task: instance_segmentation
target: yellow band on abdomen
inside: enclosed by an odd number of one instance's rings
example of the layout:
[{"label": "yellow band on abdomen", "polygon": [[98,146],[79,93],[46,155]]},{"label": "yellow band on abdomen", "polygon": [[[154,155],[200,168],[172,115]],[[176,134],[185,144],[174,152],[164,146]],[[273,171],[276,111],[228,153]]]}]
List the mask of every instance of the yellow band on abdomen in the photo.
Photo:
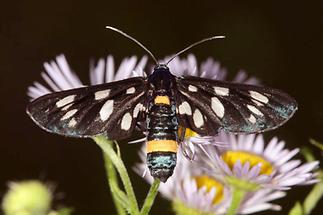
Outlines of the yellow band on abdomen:
[{"label": "yellow band on abdomen", "polygon": [[173,140],[152,140],[147,142],[147,153],[160,151],[163,152],[177,152],[178,146],[177,142]]},{"label": "yellow band on abdomen", "polygon": [[170,100],[168,96],[156,96],[154,100],[154,103],[157,104],[163,104],[170,105]]}]

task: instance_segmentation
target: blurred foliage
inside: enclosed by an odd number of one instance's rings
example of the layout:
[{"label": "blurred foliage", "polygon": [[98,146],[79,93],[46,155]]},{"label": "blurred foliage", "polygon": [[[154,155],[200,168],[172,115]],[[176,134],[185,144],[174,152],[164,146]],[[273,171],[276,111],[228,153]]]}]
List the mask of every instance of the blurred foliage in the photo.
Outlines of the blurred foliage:
[{"label": "blurred foliage", "polygon": [[311,138],[309,141],[310,141],[310,143],[318,148],[322,151],[323,151],[323,144]]}]

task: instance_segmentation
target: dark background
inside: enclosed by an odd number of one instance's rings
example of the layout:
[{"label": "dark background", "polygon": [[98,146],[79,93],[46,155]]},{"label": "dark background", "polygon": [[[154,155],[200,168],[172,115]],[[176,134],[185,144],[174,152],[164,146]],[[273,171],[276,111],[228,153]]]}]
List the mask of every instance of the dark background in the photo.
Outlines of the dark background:
[{"label": "dark background", "polygon": [[[112,53],[119,62],[123,57],[133,55],[141,56],[145,53],[133,43],[112,32],[105,30],[105,24],[113,25],[129,33],[142,42],[159,57],[174,53],[190,43],[211,35],[226,35],[227,39],[208,43],[190,50],[200,61],[209,56],[216,58],[227,68],[232,77],[240,69],[245,69],[249,74],[257,77],[267,85],[282,89],[295,97],[299,104],[299,111],[287,124],[277,130],[266,133],[267,139],[275,135],[285,140],[290,148],[309,145],[308,138],[312,137],[322,141],[323,98],[322,91],[323,10],[322,1],[309,1],[301,3],[294,1],[248,2],[230,3],[223,1],[176,2],[172,1],[59,1],[25,1],[1,2],[0,25],[0,78],[1,106],[0,180],[1,196],[7,188],[6,183],[11,180],[38,179],[56,184],[56,192],[65,194],[57,197],[54,204],[62,203],[75,208],[75,214],[114,214],[107,183],[100,150],[92,141],[66,138],[47,133],[39,129],[25,114],[25,107],[29,101],[25,90],[35,80],[39,80],[43,62],[52,59],[60,53],[64,53],[73,69],[82,79],[83,83],[87,83],[88,77],[89,59],[102,57]],[[121,148],[139,199],[142,200],[147,192],[148,186],[142,179],[131,171],[131,166],[139,159],[136,152],[139,146],[122,144]],[[302,200],[311,187],[297,187],[288,192],[288,196],[279,202],[285,209],[281,212],[265,212],[261,214],[286,214],[296,200]],[[159,197],[151,214],[171,214],[171,210],[167,202]]]}]

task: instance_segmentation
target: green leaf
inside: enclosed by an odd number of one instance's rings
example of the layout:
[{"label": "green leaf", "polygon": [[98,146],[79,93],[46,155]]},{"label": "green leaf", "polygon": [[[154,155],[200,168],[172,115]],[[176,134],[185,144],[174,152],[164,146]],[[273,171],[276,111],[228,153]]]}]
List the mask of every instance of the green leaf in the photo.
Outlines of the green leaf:
[{"label": "green leaf", "polygon": [[129,204],[129,200],[126,194],[121,190],[113,184],[110,184],[111,188],[111,192],[112,192],[115,198],[115,199],[119,205],[120,204],[124,209],[127,209],[131,207],[130,202]]},{"label": "green leaf", "polygon": [[71,215],[74,210],[75,209],[71,208],[63,207],[65,208],[61,208],[55,211],[51,211],[48,215]]},{"label": "green leaf", "polygon": [[310,148],[306,147],[302,147],[301,150],[302,155],[303,155],[307,162],[310,162],[315,161],[315,158]]},{"label": "green leaf", "polygon": [[323,144],[311,138],[309,139],[311,140],[309,140],[311,144],[315,146],[321,150],[322,152],[323,150]]},{"label": "green leaf", "polygon": [[294,206],[290,211],[288,215],[303,215],[303,210],[302,206],[300,202],[296,202]]},{"label": "green leaf", "polygon": [[[310,214],[311,212],[315,207],[321,198],[322,198],[323,194],[323,183],[322,181],[314,185],[314,186],[310,192],[307,196],[305,200],[303,205],[305,214]],[[322,179],[323,173],[322,169],[319,173],[319,177],[321,177]]]}]

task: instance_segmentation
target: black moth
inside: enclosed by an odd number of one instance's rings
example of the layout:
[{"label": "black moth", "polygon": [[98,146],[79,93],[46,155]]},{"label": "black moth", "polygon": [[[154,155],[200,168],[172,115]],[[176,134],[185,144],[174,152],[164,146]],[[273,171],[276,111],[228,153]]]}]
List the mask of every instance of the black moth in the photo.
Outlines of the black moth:
[{"label": "black moth", "polygon": [[[297,102],[287,94],[279,90],[267,87],[239,84],[193,77],[177,77],[171,74],[166,64],[158,64],[147,78],[141,77],[136,77],[114,82],[53,93],[45,95],[31,102],[27,108],[27,112],[37,125],[49,132],[72,137],[89,137],[104,133],[110,139],[119,140],[127,138],[131,135],[135,127],[147,133],[147,163],[152,176],[164,182],[172,175],[176,164],[176,156],[179,139],[178,134],[178,127],[191,129],[202,136],[216,135],[220,130],[236,133],[256,133],[274,129],[286,122],[297,110]],[[128,37],[130,37],[119,30],[108,27]],[[191,45],[190,47],[210,39],[210,38]],[[140,46],[145,47],[135,40]]]}]

